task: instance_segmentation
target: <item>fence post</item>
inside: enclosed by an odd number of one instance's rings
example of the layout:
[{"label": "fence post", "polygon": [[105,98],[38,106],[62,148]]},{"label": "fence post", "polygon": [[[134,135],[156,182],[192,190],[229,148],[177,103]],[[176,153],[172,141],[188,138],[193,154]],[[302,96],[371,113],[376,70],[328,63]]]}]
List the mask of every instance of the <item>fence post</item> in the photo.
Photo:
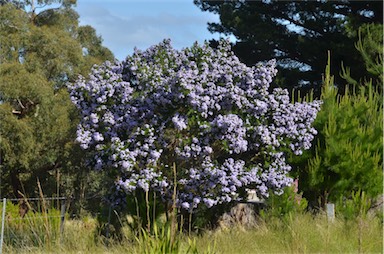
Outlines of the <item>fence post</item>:
[{"label": "fence post", "polygon": [[0,254],[2,254],[3,239],[4,235],[4,228],[5,220],[6,204],[6,198],[3,198],[3,202],[2,219],[1,231],[0,246]]},{"label": "fence post", "polygon": [[66,201],[65,199],[61,206],[61,214],[60,229],[60,236],[62,236],[64,229],[65,216],[66,208]]},{"label": "fence post", "polygon": [[326,206],[327,217],[329,221],[333,222],[335,219],[335,204],[331,203],[327,203]]},{"label": "fence post", "polygon": [[108,215],[108,219],[106,233],[106,237],[109,238],[109,231],[111,216],[111,210],[112,208],[110,203],[109,208]]}]

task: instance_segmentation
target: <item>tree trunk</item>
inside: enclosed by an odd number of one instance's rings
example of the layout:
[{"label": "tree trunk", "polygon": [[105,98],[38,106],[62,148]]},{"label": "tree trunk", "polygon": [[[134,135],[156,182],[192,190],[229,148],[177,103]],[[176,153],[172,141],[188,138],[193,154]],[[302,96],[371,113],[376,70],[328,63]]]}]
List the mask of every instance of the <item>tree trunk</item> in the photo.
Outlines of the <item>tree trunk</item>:
[{"label": "tree trunk", "polygon": [[22,192],[22,187],[21,182],[19,178],[19,171],[17,170],[11,170],[10,174],[11,182],[12,187],[15,198],[22,198],[22,195],[19,193]]}]

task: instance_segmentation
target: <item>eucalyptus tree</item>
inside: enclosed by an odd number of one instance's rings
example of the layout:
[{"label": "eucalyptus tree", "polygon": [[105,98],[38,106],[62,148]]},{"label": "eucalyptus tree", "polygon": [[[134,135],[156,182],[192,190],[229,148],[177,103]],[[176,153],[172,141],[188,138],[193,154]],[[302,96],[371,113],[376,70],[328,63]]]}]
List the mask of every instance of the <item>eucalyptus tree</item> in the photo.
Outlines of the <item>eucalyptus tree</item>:
[{"label": "eucalyptus tree", "polygon": [[[57,170],[71,162],[68,158],[76,158],[72,152],[75,148],[73,140],[78,117],[70,101],[68,93],[63,87],[66,83],[75,80],[79,74],[86,74],[94,64],[99,64],[105,61],[114,59],[113,54],[106,48],[102,46],[102,41],[91,26],[79,27],[79,16],[73,8],[77,1],[70,0],[56,1],[48,0],[29,1],[0,1],[0,35],[1,39],[0,50],[0,141],[2,190],[3,196],[12,193],[19,198],[21,194],[33,196],[36,189],[36,178],[38,178],[45,190],[50,193],[56,184],[54,176],[58,177]],[[81,159],[72,160],[72,166],[77,167]]]}]

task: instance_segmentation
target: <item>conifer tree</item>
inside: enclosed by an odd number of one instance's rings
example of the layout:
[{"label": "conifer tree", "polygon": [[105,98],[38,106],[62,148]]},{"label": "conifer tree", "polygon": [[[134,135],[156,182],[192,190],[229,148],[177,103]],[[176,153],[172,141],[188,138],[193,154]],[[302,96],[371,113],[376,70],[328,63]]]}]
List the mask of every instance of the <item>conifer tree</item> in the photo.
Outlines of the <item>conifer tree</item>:
[{"label": "conifer tree", "polygon": [[[364,64],[366,70],[371,76],[373,85],[378,87],[382,92],[384,79],[383,78],[383,24],[364,24],[356,32],[359,39],[355,46],[360,54]],[[341,76],[350,84],[357,85],[361,80],[360,84],[364,82],[364,80],[356,76],[354,73],[352,74],[349,67],[344,67],[342,64],[342,71]]]},{"label": "conifer tree", "polygon": [[334,84],[333,78],[330,74],[330,64],[326,70],[324,84],[322,90],[322,96],[323,104],[314,125],[319,132],[312,155],[309,160],[306,171],[301,174],[301,186],[309,199],[316,202],[320,197],[323,204],[330,201],[335,202],[341,197],[348,197],[352,191],[364,191],[370,198],[374,198],[382,192],[383,172],[383,148],[382,144],[383,122],[383,105],[381,93],[369,82],[357,89],[356,86],[348,86],[343,95],[338,95],[337,89]]},{"label": "conifer tree", "polygon": [[[355,31],[360,39],[354,44],[360,55],[361,61],[370,77],[358,75],[342,63],[343,68],[341,75],[347,84],[344,91],[340,92],[334,81],[334,76],[331,75],[331,66],[333,66],[329,60],[325,71],[321,93],[322,106],[314,123],[314,127],[319,131],[315,139],[313,147],[299,158],[290,157],[289,161],[294,167],[294,175],[300,179],[299,187],[312,206],[322,205],[326,202],[334,202],[350,197],[352,193],[359,193],[363,191],[368,198],[376,198],[382,192],[383,170],[383,102],[382,98],[383,86],[383,78],[382,74],[383,66],[383,26],[379,24],[363,25]],[[313,100],[313,94],[304,98],[308,101]],[[327,55],[330,59],[331,51]]]},{"label": "conifer tree", "polygon": [[[382,191],[383,174],[382,170],[383,164],[383,128],[382,73],[371,71],[377,79],[369,79],[362,77],[356,79],[351,77],[351,73],[348,68],[344,68],[342,75],[349,84],[343,93],[339,94],[338,90],[334,83],[334,78],[330,73],[330,62],[328,62],[323,83],[321,97],[323,104],[314,125],[319,132],[315,140],[313,149],[305,153],[302,158],[291,163],[295,165],[297,175],[300,179],[300,187],[304,192],[305,197],[310,200],[312,205],[322,205],[326,202],[335,202],[343,198],[348,198],[352,193],[363,192],[371,199],[376,198]],[[374,45],[382,45],[382,38],[374,40],[364,26],[358,32],[363,34],[362,29],[367,37],[362,36],[356,46],[362,53],[368,71],[373,66],[372,70],[383,68],[382,56]],[[371,82],[377,82],[374,87]],[[312,97],[306,97],[310,101]]]},{"label": "conifer tree", "polygon": [[354,44],[358,37],[357,30],[362,24],[383,24],[383,1],[280,1],[270,0],[248,1],[222,1],[194,0],[195,4],[202,10],[211,12],[219,15],[221,21],[213,23],[208,23],[208,30],[212,32],[227,36],[232,35],[237,38],[233,46],[234,51],[241,60],[248,65],[253,65],[260,61],[267,61],[273,58],[277,60],[279,67],[278,82],[275,84],[284,87],[297,88],[305,92],[315,87],[315,95],[318,95],[321,89],[321,74],[327,61],[327,50],[332,52],[332,65],[335,75],[335,83],[339,88],[339,92],[343,92],[344,81],[339,74],[341,70],[341,62],[350,67],[356,78],[366,75],[363,62]]}]

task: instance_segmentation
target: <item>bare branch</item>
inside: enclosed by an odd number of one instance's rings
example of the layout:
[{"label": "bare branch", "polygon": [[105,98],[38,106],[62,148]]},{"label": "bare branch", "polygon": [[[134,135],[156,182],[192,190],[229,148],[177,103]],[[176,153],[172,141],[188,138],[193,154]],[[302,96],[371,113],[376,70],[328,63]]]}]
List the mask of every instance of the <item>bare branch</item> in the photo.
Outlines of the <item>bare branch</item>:
[{"label": "bare branch", "polygon": [[18,102],[21,108],[24,109],[26,108],[22,103],[20,100],[21,99],[17,99]]}]

